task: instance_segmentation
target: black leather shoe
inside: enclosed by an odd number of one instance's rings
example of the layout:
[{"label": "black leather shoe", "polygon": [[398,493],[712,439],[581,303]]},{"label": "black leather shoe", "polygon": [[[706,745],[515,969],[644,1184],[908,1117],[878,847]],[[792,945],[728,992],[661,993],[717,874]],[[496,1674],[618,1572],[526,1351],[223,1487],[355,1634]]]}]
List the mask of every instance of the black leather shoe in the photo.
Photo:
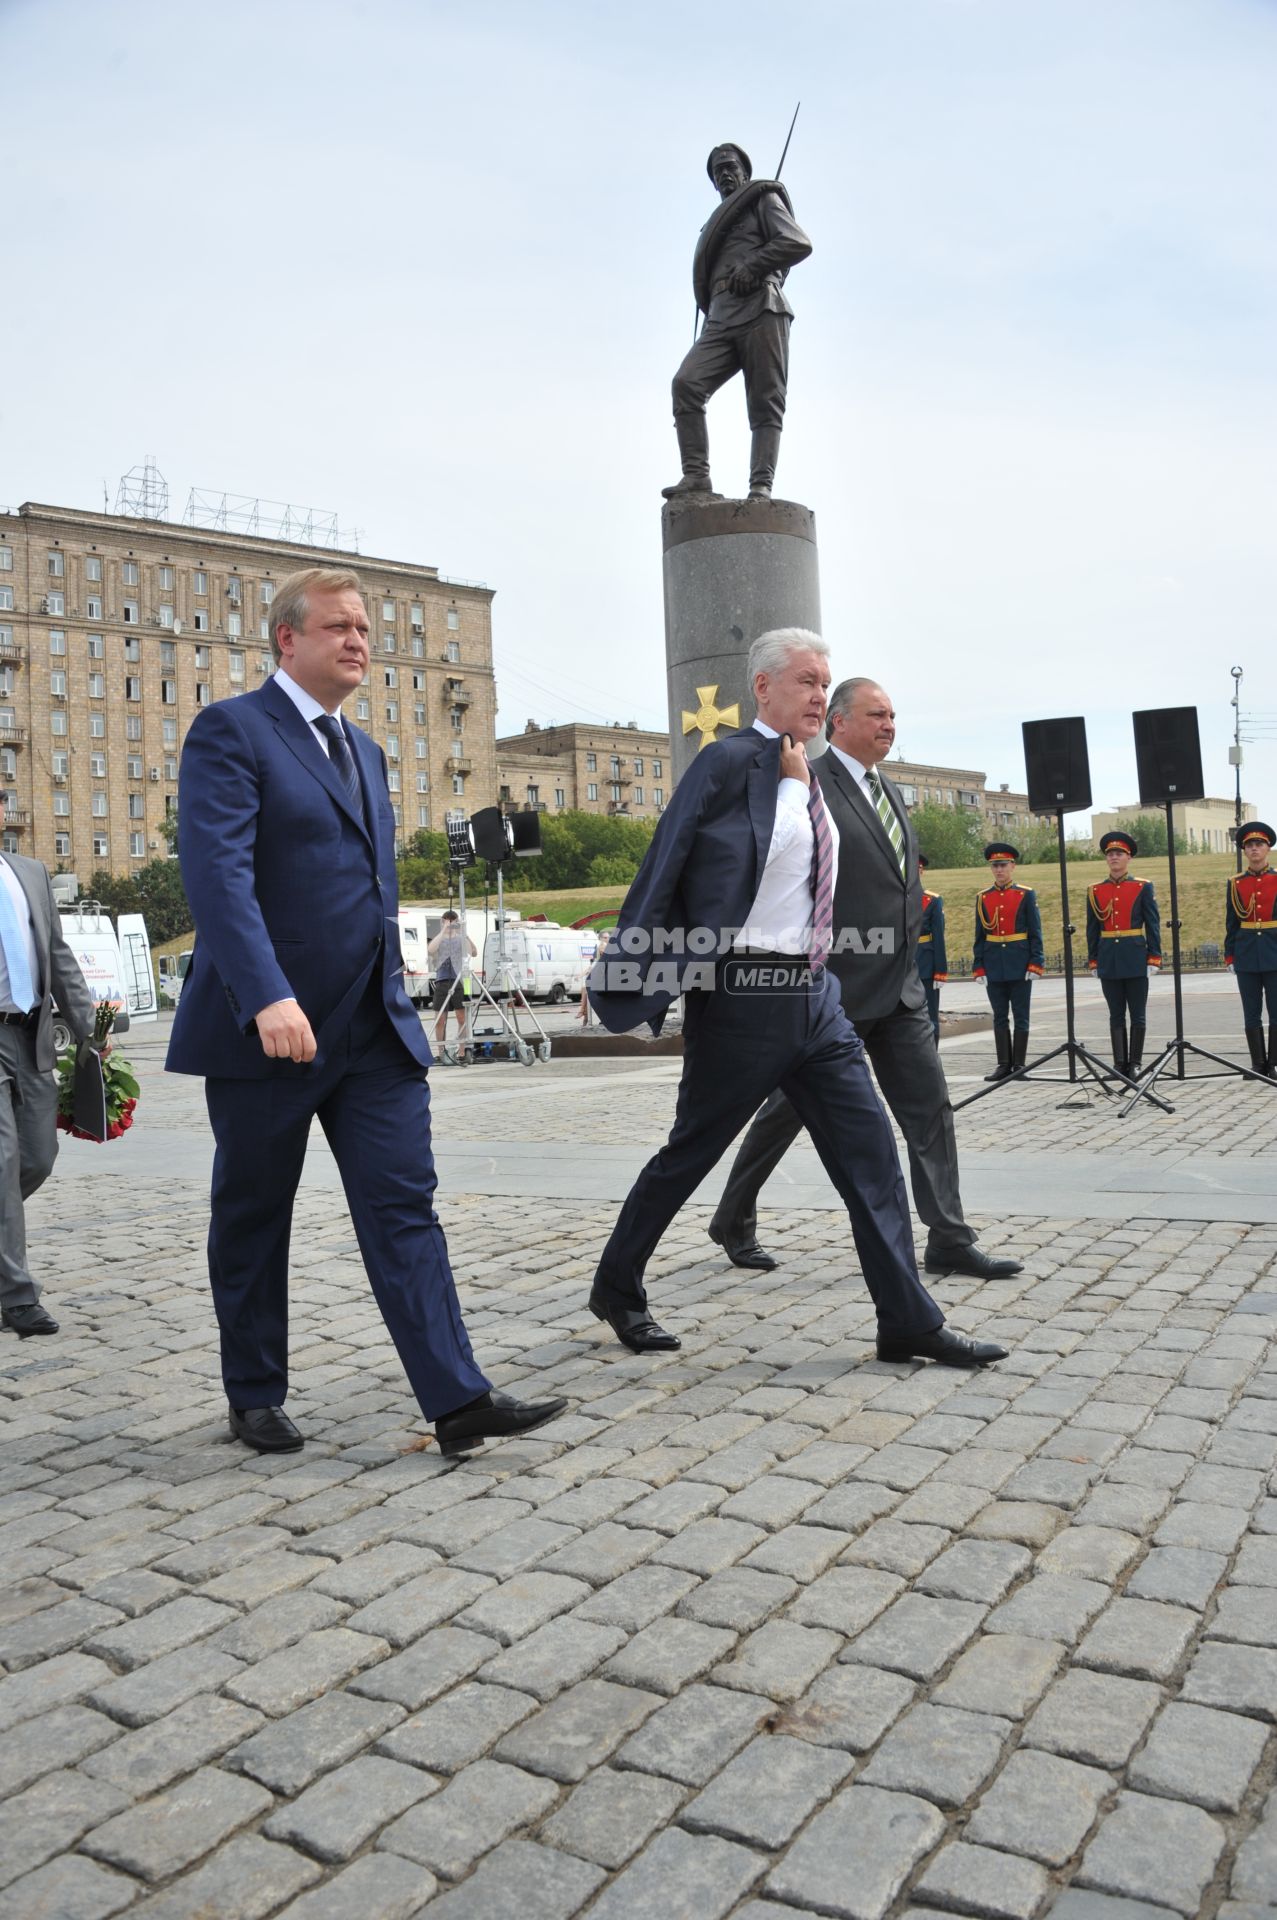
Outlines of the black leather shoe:
[{"label": "black leather shoe", "polygon": [[612,1305],[598,1291],[592,1291],[587,1304],[594,1316],[608,1324],[621,1342],[633,1353],[671,1351],[681,1349],[681,1340],[654,1321],[646,1310]]},{"label": "black leather shoe", "polygon": [[527,1432],[551,1420],[563,1411],[568,1403],[563,1397],[525,1404],[504,1393],[493,1392],[480,1400],[434,1420],[435,1436],[442,1456],[451,1457],[479,1448],[486,1439],[499,1439]]},{"label": "black leather shoe", "polygon": [[972,1244],[943,1251],[927,1251],[924,1261],[925,1272],[932,1274],[960,1273],[986,1280],[1008,1278],[1023,1271],[1023,1262],[1014,1259],[995,1257],[985,1253],[977,1246]]},{"label": "black leather shoe", "polygon": [[269,1407],[238,1409],[232,1406],[229,1410],[229,1425],[234,1435],[259,1452],[287,1452],[301,1449],[304,1444],[303,1436],[282,1409]]},{"label": "black leather shoe", "polygon": [[778,1265],[777,1259],[760,1246],[756,1239],[748,1243],[733,1245],[711,1224],[708,1230],[709,1237],[722,1248],[731,1262],[738,1267],[766,1271],[774,1270]]},{"label": "black leather shoe", "polygon": [[1007,1357],[1007,1349],[992,1342],[978,1342],[945,1326],[933,1332],[899,1340],[879,1338],[877,1344],[877,1356],[880,1360],[895,1362],[913,1359],[926,1359],[945,1365],[960,1367],[984,1366]]},{"label": "black leather shoe", "polygon": [[23,1338],[35,1335],[51,1335],[59,1331],[59,1324],[39,1302],[0,1309],[0,1323],[15,1331]]}]

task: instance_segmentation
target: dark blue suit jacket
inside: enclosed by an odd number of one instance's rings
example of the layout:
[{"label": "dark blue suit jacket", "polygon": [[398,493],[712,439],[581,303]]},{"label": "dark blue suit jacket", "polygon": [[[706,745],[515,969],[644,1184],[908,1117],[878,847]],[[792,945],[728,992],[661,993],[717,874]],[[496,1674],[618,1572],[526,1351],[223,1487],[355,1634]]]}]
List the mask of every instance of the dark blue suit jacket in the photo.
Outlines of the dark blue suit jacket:
[{"label": "dark blue suit jacket", "polygon": [[[384,756],[367,734],[346,725],[363,790],[365,819],[352,804],[340,777],[289,696],[269,680],[259,689],[200,711],[184,744],[179,783],[179,848],[183,878],[198,937],[174,1021],[166,1065],[172,1071],[215,1077],[266,1079],[315,1071],[347,1026],[377,966],[387,1013],[411,1054],[426,1068],[433,1057],[403,986],[394,838]],[[315,1033],[319,1053],[313,1066],[266,1058],[252,1022],[262,1007],[290,996],[300,1003]]]},{"label": "dark blue suit jacket", "polygon": [[[658,1033],[670,1004],[682,991],[689,967],[705,968],[730,934],[744,925],[757,893],[771,841],[778,796],[780,743],[750,726],[701,750],[678,784],[621,909],[616,934],[588,979],[589,1000],[602,1024],[613,1033],[627,1031],[646,1021]],[[678,945],[695,929],[713,937],[712,949],[694,937],[690,949]],[[664,945],[661,935],[673,936],[673,945]]]}]

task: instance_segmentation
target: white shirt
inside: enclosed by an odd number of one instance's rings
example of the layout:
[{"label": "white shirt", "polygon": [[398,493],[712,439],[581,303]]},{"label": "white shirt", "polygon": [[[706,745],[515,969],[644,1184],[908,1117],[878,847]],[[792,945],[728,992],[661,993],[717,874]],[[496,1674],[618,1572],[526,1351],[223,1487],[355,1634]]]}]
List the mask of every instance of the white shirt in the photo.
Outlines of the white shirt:
[{"label": "white shirt", "polygon": [[[273,680],[289,698],[302,716],[308,723],[308,729],[321,752],[331,761],[332,757],[330,742],[314,724],[317,719],[325,716],[328,710],[316,699],[289,676],[283,668],[277,668]],[[342,720],[339,706],[334,716],[338,720],[347,739],[349,750],[349,735]]]},{"label": "white shirt", "polygon": [[[17,875],[7,860],[0,856],[0,880],[10,897],[20,925],[26,928],[27,954],[31,978],[38,995],[41,988],[42,973],[38,958],[27,896]],[[0,1011],[27,1013],[30,1008],[17,1006],[10,989],[8,970],[2,946],[0,946]]]},{"label": "white shirt", "polygon": [[[813,908],[812,872],[814,857],[814,838],[807,785],[797,778],[787,777],[779,781],[776,815],[762,879],[744,927],[732,942],[735,951],[750,949],[799,955],[810,951]],[[835,870],[838,850],[838,831],[827,809]],[[757,718],[753,725],[765,738],[776,739],[777,731]]]}]

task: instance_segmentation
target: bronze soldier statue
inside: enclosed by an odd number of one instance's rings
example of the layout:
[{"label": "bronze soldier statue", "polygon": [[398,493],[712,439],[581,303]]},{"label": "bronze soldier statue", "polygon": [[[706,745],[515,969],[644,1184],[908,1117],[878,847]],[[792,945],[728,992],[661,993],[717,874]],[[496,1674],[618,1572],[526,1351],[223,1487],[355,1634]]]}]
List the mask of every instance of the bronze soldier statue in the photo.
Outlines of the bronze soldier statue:
[{"label": "bronze soldier statue", "polygon": [[793,315],[782,288],[789,269],[811,254],[811,242],[795,221],[787,189],[776,180],[753,181],[750,159],[738,145],[726,144],[713,148],[706,167],[722,202],[700,233],[693,263],[694,293],[705,326],[675,375],[672,388],[675,425],[682,465],[682,479],[662,492],[667,499],[711,492],[706,403],[737,371],[743,371],[752,441],[749,495],[767,498],[771,494],[786,402],[789,330]]}]

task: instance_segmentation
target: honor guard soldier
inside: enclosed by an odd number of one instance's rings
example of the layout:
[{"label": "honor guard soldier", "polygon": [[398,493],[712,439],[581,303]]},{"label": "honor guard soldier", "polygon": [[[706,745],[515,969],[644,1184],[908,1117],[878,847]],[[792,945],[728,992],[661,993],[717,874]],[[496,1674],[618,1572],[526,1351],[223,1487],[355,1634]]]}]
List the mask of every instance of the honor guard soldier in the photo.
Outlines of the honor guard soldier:
[{"label": "honor guard soldier", "polygon": [[1109,1011],[1113,1063],[1119,1072],[1133,1080],[1140,1076],[1146,1030],[1149,969],[1160,969],[1162,959],[1159,914],[1152,883],[1129,874],[1130,861],[1139,852],[1135,839],[1123,830],[1104,833],[1099,844],[1108,866],[1109,879],[1088,889],[1086,930],[1089,970],[1098,976]]},{"label": "honor guard soldier", "polygon": [[1007,843],[991,843],[983,850],[994,883],[977,897],[973,954],[973,979],[984,980],[993,1014],[997,1067],[985,1080],[1000,1081],[1021,1070],[1026,1060],[1032,980],[1044,974],[1044,951],[1040,915],[1034,890],[1012,884],[1018,850]]},{"label": "honor guard soldier", "polygon": [[916,968],[925,993],[927,1009],[937,1046],[939,1041],[939,1022],[940,984],[948,979],[943,898],[926,890],[925,876],[929,863],[925,855],[918,854],[919,879],[924,882],[922,894],[922,917],[916,952]]},{"label": "honor guard soldier", "polygon": [[[1245,1031],[1253,1071],[1277,1080],[1277,873],[1268,862],[1277,837],[1271,825],[1255,820],[1237,829],[1237,839],[1246,862],[1246,869],[1228,882],[1224,951],[1226,965],[1233,968],[1241,996]],[[1263,1015],[1265,999],[1269,1021],[1266,1053],[1264,1045]]]}]

